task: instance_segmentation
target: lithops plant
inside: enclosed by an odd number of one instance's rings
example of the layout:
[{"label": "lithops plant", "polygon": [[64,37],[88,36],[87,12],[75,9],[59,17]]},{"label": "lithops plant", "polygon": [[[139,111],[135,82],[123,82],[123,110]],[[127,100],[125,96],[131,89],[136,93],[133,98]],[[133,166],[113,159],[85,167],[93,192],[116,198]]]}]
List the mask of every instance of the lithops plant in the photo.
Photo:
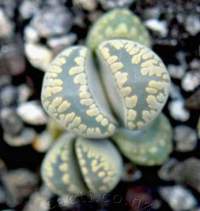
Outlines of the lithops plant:
[{"label": "lithops plant", "polygon": [[156,118],[162,109],[168,97],[170,81],[169,75],[161,59],[150,49],[136,42],[120,39],[104,41],[99,45],[97,51],[97,61],[94,61],[91,50],[83,46],[79,46],[69,47],[58,55],[51,64],[44,77],[42,92],[41,97],[43,106],[49,115],[67,130],[81,136],[92,138],[104,138],[113,135],[119,126],[134,130],[140,129],[146,126]]},{"label": "lithops plant", "polygon": [[142,44],[149,47],[151,42],[150,41],[150,37],[147,30],[146,29],[143,24],[140,20],[138,16],[134,15],[130,10],[126,9],[114,9],[109,12],[108,12],[97,20],[91,28],[91,29],[88,34],[86,43],[92,50],[96,50],[96,49],[101,42],[106,41],[112,39],[126,39],[134,41]]},{"label": "lithops plant", "polygon": [[155,120],[147,127],[142,130],[138,131],[133,131],[123,128],[118,129],[116,133],[112,138],[119,148],[124,156],[131,160],[133,162],[140,165],[150,166],[155,165],[159,165],[166,161],[169,155],[172,150],[172,129],[170,124],[167,118],[161,113],[158,118]]},{"label": "lithops plant", "polygon": [[122,171],[122,161],[120,156],[118,152],[114,146],[110,141],[105,139],[101,140],[92,140],[81,138],[77,138],[73,135],[68,133],[63,135],[47,154],[43,162],[42,167],[42,176],[48,187],[54,192],[60,195],[70,194],[74,194],[76,196],[82,195],[86,195],[90,193],[94,193],[96,195],[108,192],[112,190],[119,181]]}]

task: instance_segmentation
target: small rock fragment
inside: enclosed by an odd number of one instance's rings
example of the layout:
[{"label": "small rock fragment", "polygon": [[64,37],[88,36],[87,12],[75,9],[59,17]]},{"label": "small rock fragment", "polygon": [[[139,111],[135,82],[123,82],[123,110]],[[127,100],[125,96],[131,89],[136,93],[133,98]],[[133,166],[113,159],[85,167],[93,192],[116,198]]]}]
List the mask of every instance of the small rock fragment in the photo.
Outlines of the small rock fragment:
[{"label": "small rock fragment", "polygon": [[5,187],[6,196],[6,200],[8,205],[12,207],[13,207],[20,203],[24,198],[29,196],[35,189],[38,182],[38,180],[37,176],[33,173],[26,169],[18,169],[16,170],[11,170],[6,173],[2,176],[2,181],[4,189]]},{"label": "small rock fragment", "polygon": [[184,101],[182,100],[174,100],[170,102],[168,108],[173,119],[178,120],[183,122],[187,121],[190,117],[190,114],[187,109],[184,108]]},{"label": "small rock fragment", "polygon": [[98,0],[104,9],[109,9],[119,7],[127,7],[131,5],[134,1],[135,0]]},{"label": "small rock fragment", "polygon": [[97,5],[97,4],[96,0],[73,0],[73,4],[76,6],[80,7],[88,11],[92,11],[96,9]]},{"label": "small rock fragment", "polygon": [[4,87],[0,92],[0,103],[2,107],[6,107],[14,105],[16,102],[16,98],[17,100],[18,94],[16,89],[17,88],[11,85],[8,86]]},{"label": "small rock fragment", "polygon": [[180,65],[179,66],[177,65],[168,65],[168,70],[170,74],[171,77],[177,79],[182,79],[182,77],[183,77],[185,73],[185,69]]},{"label": "small rock fragment", "polygon": [[199,86],[200,86],[200,71],[198,70],[195,70],[187,72],[182,80],[182,84],[181,82],[182,88],[186,91],[192,91]]},{"label": "small rock fragment", "polygon": [[170,97],[174,100],[183,100],[183,96],[182,98],[180,87],[176,85],[172,82],[170,88]]},{"label": "small rock fragment", "polygon": [[36,211],[34,210],[43,211],[47,211],[51,210],[50,203],[50,198],[52,197],[52,193],[44,186],[43,186],[38,190],[40,191],[35,192],[30,196],[29,200],[25,206],[23,210],[24,211]]},{"label": "small rock fragment", "polygon": [[34,140],[36,136],[36,134],[35,130],[34,130],[30,128],[27,128],[23,129],[21,133],[19,135],[15,136],[13,136],[7,133],[6,134],[5,132],[3,137],[6,143],[11,146],[16,147],[24,146],[27,145],[31,144]]},{"label": "small rock fragment", "polygon": [[26,84],[22,84],[17,87],[18,91],[18,99],[17,99],[19,104],[26,102],[29,98],[31,96],[32,92],[31,88]]},{"label": "small rock fragment", "polygon": [[40,152],[44,152],[48,151],[48,150],[54,142],[55,141],[51,136],[48,131],[45,131],[43,132],[35,138],[35,139],[32,144],[33,148],[37,151]]},{"label": "small rock fragment", "polygon": [[188,15],[185,22],[185,27],[188,32],[193,36],[197,34],[199,31],[200,33],[200,20],[199,15]]},{"label": "small rock fragment", "polygon": [[200,88],[192,94],[187,100],[186,98],[186,107],[189,109],[200,110]]},{"label": "small rock fragment", "polygon": [[38,11],[39,1],[35,1],[23,0],[23,1],[20,6],[19,8],[19,12],[23,19],[25,19],[25,20],[30,18]]},{"label": "small rock fragment", "polygon": [[189,151],[194,150],[197,144],[197,136],[195,130],[185,125],[178,125],[180,126],[176,126],[174,130],[174,139],[176,143],[176,150],[181,152],[185,152]]},{"label": "small rock fragment", "polygon": [[44,111],[40,105],[39,102],[35,101],[28,101],[30,102],[25,102],[21,104],[17,107],[17,113],[22,119],[25,122],[32,125],[42,125],[46,123],[47,123],[47,117]]},{"label": "small rock fragment", "polygon": [[39,41],[39,35],[37,31],[37,30],[30,26],[27,26],[24,31],[24,34],[26,42],[31,43],[31,42],[34,43],[38,41]]},{"label": "small rock fragment", "polygon": [[170,206],[174,211],[184,211],[194,209],[197,204],[197,202],[191,192],[182,186],[178,185],[174,186],[162,187],[159,189],[159,192],[161,196]]},{"label": "small rock fragment", "polygon": [[6,38],[10,36],[11,36],[11,35],[13,31],[13,25],[2,9],[0,7],[0,38]]},{"label": "small rock fragment", "polygon": [[48,38],[48,37],[57,35],[64,34],[68,32],[72,25],[72,21],[70,12],[64,7],[58,4],[57,5],[49,6],[43,8],[36,13],[32,20],[30,24],[33,28],[35,28],[41,37],[43,37]]},{"label": "small rock fragment", "polygon": [[167,24],[165,21],[161,21],[157,19],[150,19],[146,21],[145,20],[145,24],[147,27],[148,28],[154,32],[158,34],[163,37],[165,37],[167,34],[168,33]]},{"label": "small rock fragment", "polygon": [[60,51],[69,46],[73,44],[77,39],[77,38],[76,34],[72,33],[70,33],[68,34],[63,36],[50,38],[48,39],[47,43],[52,50],[53,50],[55,56],[56,55],[60,52]]},{"label": "small rock fragment", "polygon": [[10,134],[8,135],[10,136],[15,136],[19,134],[22,130],[24,125],[20,117],[19,117],[14,109],[7,107],[3,109],[2,109],[0,113],[0,120],[1,126],[3,129],[4,133]]},{"label": "small rock fragment", "polygon": [[169,161],[164,165],[162,167],[159,171],[159,175],[162,179],[167,180],[172,180],[176,182],[186,184],[197,190],[199,193],[200,191],[200,160],[196,158],[190,157],[192,158],[186,159],[186,160],[182,162],[178,162],[178,161],[174,159]]},{"label": "small rock fragment", "polygon": [[29,43],[25,44],[25,52],[28,59],[33,66],[44,71],[46,71],[46,69],[49,64],[53,58],[53,54],[50,49],[46,48],[46,47],[39,44],[34,44]]},{"label": "small rock fragment", "polygon": [[6,43],[2,43],[1,51],[0,56],[0,76],[2,73],[5,74],[18,75],[25,71],[25,61],[23,52],[23,48],[21,39],[18,39],[17,34],[15,39],[11,38],[6,40]]}]

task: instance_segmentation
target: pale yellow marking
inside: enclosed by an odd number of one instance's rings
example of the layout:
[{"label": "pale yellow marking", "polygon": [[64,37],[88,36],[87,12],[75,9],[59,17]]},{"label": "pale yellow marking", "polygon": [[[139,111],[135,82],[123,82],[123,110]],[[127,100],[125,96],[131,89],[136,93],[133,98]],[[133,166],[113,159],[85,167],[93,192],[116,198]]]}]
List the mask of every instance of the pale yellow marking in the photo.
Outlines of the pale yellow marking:
[{"label": "pale yellow marking", "polygon": [[81,66],[84,66],[84,58],[82,57],[76,57],[74,60],[76,63],[77,64]]},{"label": "pale yellow marking", "polygon": [[164,88],[165,88],[167,83],[163,81],[164,82],[152,80],[147,84],[152,88],[156,88],[154,89],[160,90]]},{"label": "pale yellow marking", "polygon": [[81,122],[81,118],[79,116],[75,116],[75,117],[70,124],[70,127],[74,128],[79,126]]},{"label": "pale yellow marking", "polygon": [[61,65],[65,64],[66,63],[66,59],[62,57],[58,57],[57,60],[58,64]]},{"label": "pale yellow marking", "polygon": [[98,174],[99,178],[100,176],[101,178],[106,176],[106,173],[104,171],[100,171]]},{"label": "pale yellow marking", "polygon": [[125,97],[131,94],[132,90],[132,88],[128,86],[126,87],[122,87],[120,91],[123,97],[124,96]]},{"label": "pale yellow marking", "polygon": [[158,148],[156,147],[151,147],[150,149],[149,147],[149,152],[153,154],[154,154],[158,152]]},{"label": "pale yellow marking", "polygon": [[79,96],[81,99],[90,98],[91,96],[89,92],[85,91],[83,93],[83,91],[79,93]]},{"label": "pale yellow marking", "polygon": [[142,58],[145,59],[149,59],[153,57],[153,54],[150,52],[146,50],[146,51],[147,52],[143,53]]},{"label": "pale yellow marking", "polygon": [[150,112],[151,111],[145,110],[143,111],[142,112],[142,116],[145,122],[147,122],[151,120],[152,118],[152,116]]},{"label": "pale yellow marking", "polygon": [[79,89],[80,92],[86,92],[88,89],[87,85],[81,85]]},{"label": "pale yellow marking", "polygon": [[79,84],[83,85],[87,84],[86,78],[86,74],[85,73],[81,73],[77,75],[73,78],[75,79],[73,80],[75,84]]},{"label": "pale yellow marking", "polygon": [[130,120],[135,120],[136,116],[137,116],[137,112],[135,110],[131,109],[129,109],[127,113],[127,119]]},{"label": "pale yellow marking", "polygon": [[63,161],[67,161],[68,159],[66,151],[61,151],[60,156]]},{"label": "pale yellow marking", "polygon": [[126,96],[125,101],[127,108],[134,108],[136,105],[138,100],[137,96],[133,95],[135,96],[127,97]]},{"label": "pale yellow marking", "polygon": [[133,45],[132,43],[128,42],[124,45],[126,46],[124,47],[129,54],[130,52],[134,46]]},{"label": "pale yellow marking", "polygon": [[118,72],[116,74],[115,72],[115,76],[114,74],[116,80],[119,87],[120,88],[122,88],[124,84],[128,81],[128,73],[122,72],[124,73]]},{"label": "pale yellow marking", "polygon": [[135,129],[136,127],[136,125],[132,122],[128,122],[128,124],[127,124],[129,129]]},{"label": "pale yellow marking", "polygon": [[161,76],[163,73],[164,69],[160,68],[162,67],[154,66],[148,66],[150,67],[142,68],[141,69],[141,74],[144,75],[154,76],[154,75],[158,77],[162,77]]},{"label": "pale yellow marking", "polygon": [[101,47],[103,48],[100,48],[100,51],[104,58],[106,59],[110,57],[109,49],[105,47]]},{"label": "pale yellow marking", "polygon": [[147,96],[146,100],[148,104],[149,107],[156,110],[161,107],[162,103],[161,105],[157,100],[155,96],[151,95]]},{"label": "pale yellow marking", "polygon": [[58,107],[57,111],[59,112],[63,112],[67,110],[67,108],[68,110],[71,105],[71,103],[66,100],[64,101],[63,101],[61,105]]},{"label": "pale yellow marking", "polygon": [[141,53],[139,53],[133,56],[131,61],[132,61],[133,64],[139,64],[141,61]]},{"label": "pale yellow marking", "polygon": [[97,123],[98,122],[101,122],[103,119],[103,115],[99,114],[96,118]]},{"label": "pale yellow marking", "polygon": [[154,88],[146,87],[145,90],[147,93],[151,94],[155,94],[159,91],[158,90]]},{"label": "pale yellow marking", "polygon": [[48,79],[53,78],[57,78],[58,76],[58,74],[56,73],[48,72],[46,76],[46,78],[50,78]]},{"label": "pale yellow marking", "polygon": [[120,49],[123,47],[123,42],[122,42],[119,40],[112,40],[112,42],[111,40],[109,44],[115,48],[119,50]]},{"label": "pale yellow marking", "polygon": [[66,172],[68,169],[68,165],[66,163],[62,163],[64,164],[59,165],[59,170],[62,172]]},{"label": "pale yellow marking", "polygon": [[116,56],[110,56],[107,60],[108,64],[112,64],[118,60],[118,57]]},{"label": "pale yellow marking", "polygon": [[108,121],[105,117],[101,122],[101,125],[104,126],[108,125],[109,122]]},{"label": "pale yellow marking", "polygon": [[92,104],[93,104],[93,100],[90,98],[86,99],[83,99],[79,102],[83,105],[84,105],[88,106]]},{"label": "pale yellow marking", "polygon": [[120,62],[116,62],[112,64],[110,65],[112,66],[110,66],[113,73],[117,72],[118,71],[123,68],[123,64]]},{"label": "pale yellow marking", "polygon": [[93,159],[91,163],[91,166],[97,166],[98,163],[97,160]]},{"label": "pale yellow marking", "polygon": [[101,135],[101,131],[100,128],[95,128],[95,132],[97,135]]},{"label": "pale yellow marking", "polygon": [[52,92],[55,94],[61,92],[63,88],[61,87],[53,87]]},{"label": "pale yellow marking", "polygon": [[70,176],[66,174],[62,176],[62,179],[63,183],[68,185],[70,182],[69,177]]},{"label": "pale yellow marking", "polygon": [[49,72],[56,73],[60,73],[64,70],[62,68],[56,65],[57,66],[53,65],[48,69],[47,75]]},{"label": "pale yellow marking", "polygon": [[72,76],[80,73],[84,71],[84,68],[80,66],[76,66],[71,68],[70,67],[69,74],[71,76]]},{"label": "pale yellow marking", "polygon": [[152,58],[152,59],[142,62],[141,65],[142,68],[155,66],[158,62],[157,60]]},{"label": "pale yellow marking", "polygon": [[84,124],[80,124],[78,128],[79,128],[81,132],[84,132],[87,128],[88,127]]},{"label": "pale yellow marking", "polygon": [[88,109],[86,112],[87,115],[91,117],[96,116],[99,114],[99,110],[96,108],[92,108],[94,109]]},{"label": "pale yellow marking", "polygon": [[128,29],[126,24],[124,23],[120,23],[115,30],[115,33],[118,34],[125,34],[125,36],[128,32]]},{"label": "pale yellow marking", "polygon": [[87,132],[86,130],[87,135],[93,135],[95,131],[94,132],[94,128],[87,128]]},{"label": "pale yellow marking", "polygon": [[55,86],[59,86],[63,85],[63,81],[59,79],[54,79],[54,84]]},{"label": "pale yellow marking", "polygon": [[138,128],[142,128],[144,125],[145,124],[141,121],[139,121],[136,123]]},{"label": "pale yellow marking", "polygon": [[62,101],[62,97],[58,97],[54,98],[51,104],[54,106],[52,107],[57,107]]},{"label": "pale yellow marking", "polygon": [[69,113],[68,113],[65,118],[65,123],[68,123],[72,121],[75,116],[75,113],[73,112]]}]

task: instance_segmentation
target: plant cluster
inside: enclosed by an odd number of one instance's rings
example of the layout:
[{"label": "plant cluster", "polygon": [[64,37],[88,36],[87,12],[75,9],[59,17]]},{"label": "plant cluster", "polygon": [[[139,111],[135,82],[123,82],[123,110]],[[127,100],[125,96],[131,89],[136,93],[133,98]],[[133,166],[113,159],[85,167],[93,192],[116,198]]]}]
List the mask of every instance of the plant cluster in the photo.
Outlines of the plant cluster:
[{"label": "plant cluster", "polygon": [[102,16],[93,26],[87,37],[86,46],[71,46],[60,53],[52,62],[46,72],[43,83],[41,98],[43,106],[51,118],[60,124],[66,131],[48,153],[42,165],[42,175],[45,182],[54,193],[61,194],[72,193],[76,195],[85,194],[91,192],[95,194],[106,193],[112,190],[120,179],[122,171],[122,161],[119,151],[134,163],[141,165],[158,165],[165,161],[172,149],[170,123],[164,115],[160,113],[168,97],[170,85],[170,78],[165,66],[160,58],[149,48],[150,42],[148,33],[140,20],[127,9],[116,9]]}]

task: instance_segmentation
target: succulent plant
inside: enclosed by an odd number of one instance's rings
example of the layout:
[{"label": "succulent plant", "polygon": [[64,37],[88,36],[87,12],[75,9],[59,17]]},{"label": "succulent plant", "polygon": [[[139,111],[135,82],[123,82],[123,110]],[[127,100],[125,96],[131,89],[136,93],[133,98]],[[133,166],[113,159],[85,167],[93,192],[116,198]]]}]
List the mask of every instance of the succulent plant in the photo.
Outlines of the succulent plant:
[{"label": "succulent plant", "polygon": [[150,41],[148,33],[138,18],[126,9],[116,9],[107,13],[94,24],[87,38],[87,46],[73,46],[64,50],[53,60],[45,74],[42,89],[41,99],[43,106],[49,115],[53,119],[69,132],[62,135],[46,156],[42,165],[42,177],[51,190],[60,195],[71,193],[77,195],[87,194],[91,192],[95,194],[106,193],[113,189],[118,182],[122,172],[122,163],[121,158],[111,141],[104,138],[111,137],[125,156],[135,163],[143,165],[156,165],[162,163],[167,157],[171,150],[171,128],[169,122],[163,115],[159,115],[167,99],[169,92],[170,80],[169,75],[162,61],[153,51],[148,48]]},{"label": "succulent plant", "polygon": [[170,81],[169,75],[161,59],[150,49],[138,43],[129,40],[118,39],[102,42],[97,49],[97,65],[93,59],[90,49],[83,46],[79,46],[69,47],[58,55],[50,65],[46,73],[44,78],[41,98],[44,107],[49,115],[60,123],[67,130],[81,136],[92,138],[102,138],[112,136],[118,127],[125,127],[129,129],[135,130],[143,128],[156,118],[162,109],[168,97]]},{"label": "succulent plant", "polygon": [[143,24],[140,20],[138,16],[134,15],[130,10],[126,9],[114,9],[109,12],[108,12],[97,20],[91,28],[91,29],[88,34],[86,43],[92,50],[96,50],[98,46],[101,42],[106,41],[112,39],[126,39],[134,41],[142,44],[148,47],[150,46],[150,37],[147,30],[146,29]]},{"label": "succulent plant", "polygon": [[142,130],[138,131],[134,131],[123,128],[118,129],[116,133],[112,138],[119,148],[124,155],[126,157],[136,164],[149,166],[162,164],[168,157],[170,152],[172,151],[172,129],[170,124],[167,118],[161,113],[152,123],[152,124]]},{"label": "succulent plant", "polygon": [[106,193],[112,190],[118,182],[121,176],[122,170],[122,161],[120,156],[118,152],[110,141],[105,139],[99,140],[92,140],[81,138],[77,138],[73,135],[69,133],[67,135],[66,133],[60,137],[58,141],[47,154],[43,162],[41,172],[42,172],[42,176],[48,187],[54,192],[60,195],[62,195],[70,193],[75,195],[79,195],[92,193],[97,194]]}]

